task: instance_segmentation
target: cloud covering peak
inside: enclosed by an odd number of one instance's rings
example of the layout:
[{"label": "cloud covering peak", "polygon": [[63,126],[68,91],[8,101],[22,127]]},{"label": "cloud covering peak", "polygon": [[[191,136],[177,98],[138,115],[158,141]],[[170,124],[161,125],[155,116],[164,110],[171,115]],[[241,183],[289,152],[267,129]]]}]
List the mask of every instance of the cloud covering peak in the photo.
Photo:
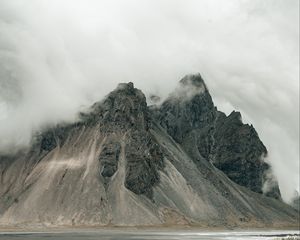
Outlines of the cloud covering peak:
[{"label": "cloud covering peak", "polygon": [[132,81],[147,94],[154,94],[164,98],[174,89],[179,79],[189,73],[200,72],[204,79],[217,105],[222,110],[228,113],[235,109],[241,111],[245,121],[253,124],[269,151],[269,160],[278,179],[284,199],[289,200],[293,195],[295,189],[299,189],[299,6],[299,0],[227,0],[180,1],[168,0],[129,0],[125,1],[107,0],[102,1],[90,0],[2,0],[0,4],[0,147],[1,151],[29,143],[33,132],[60,121],[73,121],[79,110],[102,98],[120,82]]}]

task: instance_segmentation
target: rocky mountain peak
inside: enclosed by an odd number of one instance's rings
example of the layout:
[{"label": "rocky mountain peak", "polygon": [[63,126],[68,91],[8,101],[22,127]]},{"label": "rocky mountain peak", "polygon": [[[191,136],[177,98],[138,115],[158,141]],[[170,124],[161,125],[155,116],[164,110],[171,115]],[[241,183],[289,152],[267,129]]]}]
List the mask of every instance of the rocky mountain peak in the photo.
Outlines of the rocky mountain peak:
[{"label": "rocky mountain peak", "polygon": [[148,110],[145,96],[142,91],[134,87],[133,82],[127,83],[120,83],[117,88],[108,95],[106,97],[103,101],[97,102],[91,107],[90,111],[86,114],[83,113],[81,117],[83,120],[89,124],[93,124],[101,122],[102,124],[109,123],[115,123],[114,125],[120,129],[126,129],[134,127],[135,128],[148,129],[149,125],[149,121]]},{"label": "rocky mountain peak", "polygon": [[179,81],[179,83],[175,91],[170,94],[169,99],[173,99],[174,101],[178,101],[182,103],[183,103],[192,99],[201,97],[199,98],[207,97],[208,91],[208,90],[200,74],[189,74],[191,75],[187,75]]},{"label": "rocky mountain peak", "polygon": [[[261,141],[257,133],[252,125],[243,124],[242,117],[240,112],[234,111],[228,116],[218,110],[214,105],[213,101],[204,81],[200,74],[196,75],[186,75],[179,83],[179,91],[177,88],[166,101],[162,103],[160,109],[156,115],[159,122],[174,139],[183,146],[185,150],[192,158],[197,163],[205,159],[224,172],[231,180],[256,192],[262,193],[263,184],[265,180],[265,176],[270,166],[262,160],[267,153],[267,149]],[[280,192],[277,184],[268,195],[276,198],[280,198]]]},{"label": "rocky mountain peak", "polygon": [[181,79],[178,86],[175,90],[162,104],[160,108],[160,113],[158,119],[160,123],[177,142],[182,143],[187,134],[197,128],[201,128],[205,126],[209,123],[214,121],[216,116],[215,112],[215,108],[212,99],[206,86],[200,74],[195,75],[188,75]]},{"label": "rocky mountain peak", "polygon": [[107,97],[108,98],[114,98],[117,100],[126,99],[139,100],[141,104],[145,104],[146,103],[146,99],[145,96],[142,91],[134,87],[134,84],[131,82],[127,82],[129,83],[119,83],[115,90],[110,93]]},{"label": "rocky mountain peak", "polygon": [[37,138],[37,143],[31,146],[29,150],[13,156],[0,156],[0,224],[11,225],[25,223],[70,226],[133,226],[137,225],[184,224],[215,226],[252,226],[255,222],[259,226],[272,224],[297,223],[297,211],[281,202],[267,197],[280,198],[280,194],[277,184],[272,190],[272,194],[257,194],[252,191],[261,193],[265,172],[269,170],[269,165],[263,162],[262,157],[267,151],[253,127],[242,123],[240,112],[233,112],[228,116],[217,110],[201,76],[197,75],[188,75],[181,80],[177,89],[165,102],[153,109],[147,107],[145,95],[131,83],[122,83],[102,101],[96,103],[87,111],[80,116],[81,121],[54,128],[44,132]]},{"label": "rocky mountain peak", "polygon": [[236,121],[242,122],[242,117],[240,112],[236,111],[232,111],[229,115],[228,118]]},{"label": "rocky mountain peak", "polygon": [[187,75],[181,79],[179,83],[182,85],[186,86],[187,85],[191,85],[195,87],[201,87],[205,86],[204,80],[203,79],[199,72],[198,74],[191,74]]},{"label": "rocky mountain peak", "polygon": [[127,83],[119,83],[117,87],[117,89],[127,90],[130,91],[134,91],[135,87],[134,89],[134,85],[133,82],[129,82]]}]

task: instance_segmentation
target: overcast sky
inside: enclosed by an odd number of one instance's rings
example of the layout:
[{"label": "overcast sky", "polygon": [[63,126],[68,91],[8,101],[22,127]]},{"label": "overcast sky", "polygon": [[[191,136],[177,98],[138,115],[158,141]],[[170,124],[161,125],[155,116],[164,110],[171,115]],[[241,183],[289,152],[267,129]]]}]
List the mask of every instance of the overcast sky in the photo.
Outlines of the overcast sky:
[{"label": "overcast sky", "polygon": [[165,97],[185,74],[200,72],[209,88],[217,106],[228,114],[234,109],[242,112],[244,122],[253,124],[269,151],[268,159],[278,179],[284,199],[289,200],[299,186],[299,0],[135,0],[106,1],[92,0],[0,0],[0,150],[4,151],[29,142],[33,132],[60,121],[72,121],[79,110],[102,98],[120,82],[132,81],[147,94],[152,93]]}]

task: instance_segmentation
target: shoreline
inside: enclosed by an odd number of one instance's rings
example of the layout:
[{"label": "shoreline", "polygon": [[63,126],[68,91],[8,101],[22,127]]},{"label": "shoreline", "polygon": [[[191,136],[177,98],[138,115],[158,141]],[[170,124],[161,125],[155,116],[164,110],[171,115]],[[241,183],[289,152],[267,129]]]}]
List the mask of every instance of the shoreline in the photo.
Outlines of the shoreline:
[{"label": "shoreline", "polygon": [[10,233],[15,233],[19,232],[21,233],[28,232],[43,233],[47,232],[52,233],[82,232],[91,232],[106,231],[110,232],[117,231],[115,232],[122,231],[129,232],[138,231],[151,232],[155,231],[166,232],[171,232],[169,231],[178,232],[182,231],[191,232],[221,232],[266,232],[289,231],[297,231],[300,235],[300,229],[299,225],[297,226],[266,227],[229,227],[215,227],[193,226],[184,226],[173,225],[169,226],[0,226],[0,234],[4,232]]}]

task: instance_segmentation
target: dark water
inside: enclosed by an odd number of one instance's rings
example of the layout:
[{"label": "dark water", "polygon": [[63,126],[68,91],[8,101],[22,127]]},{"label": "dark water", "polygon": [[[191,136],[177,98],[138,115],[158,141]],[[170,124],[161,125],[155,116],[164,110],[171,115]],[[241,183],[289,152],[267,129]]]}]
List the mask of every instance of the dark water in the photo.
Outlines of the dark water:
[{"label": "dark water", "polygon": [[202,240],[202,239],[209,240],[236,240],[240,239],[245,240],[261,240],[272,240],[278,237],[290,236],[291,235],[299,237],[299,231],[279,231],[257,232],[207,232],[185,231],[139,231],[135,231],[105,230],[86,231],[50,232],[16,232],[12,233],[8,232],[0,232],[0,240],[193,240],[197,239]]}]

